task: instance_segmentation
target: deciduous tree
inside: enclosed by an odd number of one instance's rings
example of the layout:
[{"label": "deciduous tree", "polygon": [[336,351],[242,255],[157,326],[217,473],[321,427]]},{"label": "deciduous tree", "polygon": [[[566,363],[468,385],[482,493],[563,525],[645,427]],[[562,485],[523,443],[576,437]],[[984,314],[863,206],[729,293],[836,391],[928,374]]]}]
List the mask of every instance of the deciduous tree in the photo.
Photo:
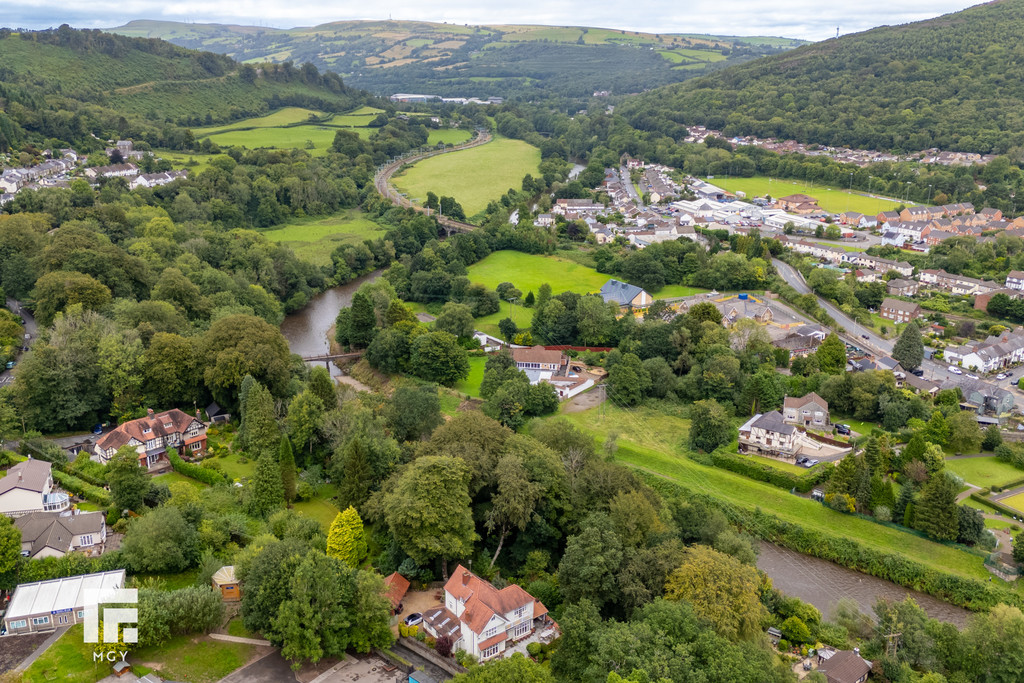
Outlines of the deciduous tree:
[{"label": "deciduous tree", "polygon": [[825,339],[815,352],[815,356],[818,362],[818,365],[822,372],[829,374],[839,374],[845,369],[846,363],[846,349],[844,344],[834,332]]},{"label": "deciduous tree", "polygon": [[710,452],[731,441],[735,434],[735,430],[724,408],[714,399],[695,401],[691,408],[691,425],[689,435],[689,447],[694,450],[705,452]]}]

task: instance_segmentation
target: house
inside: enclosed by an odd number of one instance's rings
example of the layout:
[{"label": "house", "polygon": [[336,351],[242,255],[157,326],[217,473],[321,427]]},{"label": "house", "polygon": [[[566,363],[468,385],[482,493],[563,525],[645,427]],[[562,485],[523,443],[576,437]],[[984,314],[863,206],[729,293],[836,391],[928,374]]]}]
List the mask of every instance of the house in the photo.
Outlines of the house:
[{"label": "house", "polygon": [[887,297],[883,301],[880,307],[879,312],[880,316],[898,323],[903,323],[920,317],[920,306],[915,303]]},{"label": "house", "polygon": [[946,389],[959,388],[962,396],[961,405],[962,409],[969,409],[980,415],[1004,415],[1010,412],[1014,406],[1014,396],[1008,391],[982,380],[975,380],[962,375],[949,377],[940,384],[940,389]]},{"label": "house", "polygon": [[425,610],[423,624],[426,631],[435,638],[446,636],[453,641],[453,650],[461,649],[483,661],[500,658],[512,643],[531,637],[539,629],[541,639],[556,636],[558,625],[549,619],[544,605],[516,584],[511,584],[499,590],[459,564],[445,585],[443,591],[443,605]]},{"label": "house", "polygon": [[512,356],[517,368],[526,374],[531,385],[547,382],[553,386],[560,400],[570,398],[590,388],[595,382],[589,377],[578,374],[571,369],[568,357],[558,350],[549,350],[540,345],[528,348],[512,348]]},{"label": "house", "polygon": [[213,575],[211,581],[214,588],[220,591],[223,602],[238,602],[241,598],[241,587],[235,573],[235,568],[232,564],[221,568]]},{"label": "house", "polygon": [[36,512],[61,512],[70,508],[70,499],[67,494],[54,487],[50,463],[30,458],[11,467],[0,481],[0,513],[13,518]]},{"label": "house", "polygon": [[803,325],[784,337],[772,341],[772,345],[789,351],[791,357],[798,356],[805,356],[815,351],[828,334],[817,325]]},{"label": "house", "polygon": [[132,163],[124,163],[85,169],[85,174],[88,179],[95,179],[101,177],[132,177],[138,175],[140,170],[138,166]]},{"label": "house", "polygon": [[899,262],[884,258],[870,255],[863,252],[850,252],[846,254],[846,260],[855,265],[862,267],[871,268],[886,273],[891,270],[896,272],[903,277],[909,278],[913,273],[913,266],[907,262]]},{"label": "house", "polygon": [[555,372],[561,372],[568,363],[568,358],[560,350],[547,350],[542,346],[538,345],[527,348],[514,348],[511,353],[518,369],[523,370],[543,370]]},{"label": "house", "polygon": [[739,428],[739,452],[744,453],[751,453],[776,457],[791,458],[797,450],[796,432],[796,427],[786,423],[782,414],[778,411],[773,411],[768,413],[756,415]]},{"label": "house", "polygon": [[385,584],[388,588],[386,594],[391,603],[392,614],[399,614],[401,610],[402,602],[411,584],[409,580],[397,572],[394,572],[385,578]]},{"label": "house", "polygon": [[887,283],[887,291],[890,295],[897,296],[913,296],[918,293],[919,283],[914,281],[900,278],[894,278]]},{"label": "house", "polygon": [[123,588],[125,583],[125,569],[96,573],[17,585],[3,618],[8,634],[16,634],[51,631],[62,626],[77,624],[85,620],[86,591],[107,591]]},{"label": "house", "polygon": [[775,199],[775,204],[780,208],[798,215],[802,215],[811,213],[821,210],[817,203],[817,199],[804,194],[794,194]]},{"label": "house", "polygon": [[818,652],[817,670],[824,675],[828,683],[864,683],[867,679],[872,667],[872,663],[860,657],[859,648],[852,650],[835,650],[831,648],[823,648]]},{"label": "house", "polygon": [[993,297],[998,294],[1003,294],[1007,296],[1011,299],[1018,299],[1024,297],[1024,290],[1006,288],[1002,288],[988,292],[976,294],[974,298],[974,310],[987,311],[988,304]]},{"label": "house", "polygon": [[540,227],[553,227],[555,224],[555,219],[553,215],[549,213],[545,213],[537,216],[534,225]]},{"label": "house", "polygon": [[136,449],[139,455],[140,464],[147,469],[158,469],[161,462],[166,463],[166,451],[170,448],[176,448],[194,455],[202,453],[206,447],[206,425],[200,419],[198,413],[193,417],[178,409],[174,409],[157,414],[150,408],[146,417],[124,423],[98,440],[94,450],[94,459],[105,464],[122,446],[130,446]]},{"label": "house", "polygon": [[224,410],[215,402],[211,402],[206,409],[207,416],[210,422],[215,424],[218,423],[230,421],[230,413]]},{"label": "house", "polygon": [[945,358],[949,363],[959,363],[962,367],[975,369],[986,373],[1024,362],[1024,330],[1018,328],[1012,333],[1005,331],[999,336],[990,336],[984,341],[946,349]]},{"label": "house", "polygon": [[1008,273],[1005,282],[1005,287],[1011,289],[1020,290],[1024,290],[1024,271],[1013,270]]},{"label": "house", "polygon": [[830,421],[828,403],[816,393],[812,392],[802,397],[785,397],[783,408],[783,419],[785,423],[812,426],[823,429],[828,428]]},{"label": "house", "polygon": [[41,559],[49,557],[62,557],[72,551],[90,552],[97,547],[101,552],[107,537],[107,530],[104,512],[81,512],[77,514],[52,512],[33,512],[14,519],[14,525],[21,531],[21,556],[35,559]]},{"label": "house", "polygon": [[188,173],[187,169],[175,171],[160,172],[148,174],[141,174],[129,181],[129,189],[135,189],[142,187],[149,188],[168,184],[180,178],[186,178]]},{"label": "house", "polygon": [[604,302],[614,302],[622,308],[645,308],[653,302],[652,296],[640,287],[612,279],[607,282],[601,287],[600,294]]}]

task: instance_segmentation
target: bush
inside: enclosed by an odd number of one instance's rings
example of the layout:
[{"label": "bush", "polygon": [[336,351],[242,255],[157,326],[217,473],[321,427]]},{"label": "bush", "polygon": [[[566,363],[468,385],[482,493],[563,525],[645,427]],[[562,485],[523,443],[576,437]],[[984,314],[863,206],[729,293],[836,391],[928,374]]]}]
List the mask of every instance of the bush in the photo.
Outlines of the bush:
[{"label": "bush", "polygon": [[785,652],[789,650],[791,646],[788,640],[784,639],[779,639],[778,647],[780,651]]},{"label": "bush", "polygon": [[845,513],[851,513],[855,512],[855,502],[853,498],[847,494],[830,494],[825,495],[824,500],[825,504],[830,508],[837,511]]},{"label": "bush", "polygon": [[300,480],[297,485],[296,492],[296,500],[301,501],[310,500],[316,496],[316,490],[312,485],[305,481]]},{"label": "bush", "polygon": [[700,461],[724,469],[788,490],[795,489],[803,494],[810,491],[817,485],[829,479],[835,466],[831,463],[824,463],[817,466],[806,474],[798,475],[783,471],[769,465],[755,462],[741,456],[722,449],[717,449]]},{"label": "bush", "polygon": [[536,659],[542,653],[542,648],[540,643],[532,642],[527,645],[527,652],[532,658]]},{"label": "bush", "polygon": [[90,484],[75,476],[54,468],[51,470],[54,481],[62,488],[67,491],[86,499],[103,507],[109,507],[112,501],[108,492],[101,488]]},{"label": "bush", "polygon": [[228,482],[225,477],[213,467],[213,463],[207,466],[201,466],[187,463],[182,459],[174,448],[167,450],[167,455],[173,469],[177,472],[185,476],[210,485],[224,484]]}]

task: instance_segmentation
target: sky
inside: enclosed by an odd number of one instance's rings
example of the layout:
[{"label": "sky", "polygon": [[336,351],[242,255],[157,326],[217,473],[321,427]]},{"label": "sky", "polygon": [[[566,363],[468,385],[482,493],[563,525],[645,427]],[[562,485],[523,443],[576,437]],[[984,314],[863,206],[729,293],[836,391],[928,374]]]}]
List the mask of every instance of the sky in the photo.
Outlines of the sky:
[{"label": "sky", "polygon": [[977,2],[958,0],[861,0],[857,3],[814,0],[689,0],[523,0],[499,2],[492,0],[384,0],[372,3],[350,0],[320,2],[313,0],[97,0],[69,5],[66,0],[0,0],[0,26],[19,28],[48,28],[66,23],[81,28],[117,27],[133,19],[155,19],[201,23],[230,23],[286,28],[355,19],[399,19],[478,24],[502,23],[589,26],[667,33],[705,33],[723,35],[774,35],[817,41],[835,36],[837,27],[842,35],[886,24],[892,25],[921,20],[963,9]]}]

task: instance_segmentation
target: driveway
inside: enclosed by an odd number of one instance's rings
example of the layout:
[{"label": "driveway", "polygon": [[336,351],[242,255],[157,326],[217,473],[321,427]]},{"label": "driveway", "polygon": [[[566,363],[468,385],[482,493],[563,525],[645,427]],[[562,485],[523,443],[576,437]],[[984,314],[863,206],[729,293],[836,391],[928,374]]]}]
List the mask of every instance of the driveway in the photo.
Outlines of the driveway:
[{"label": "driveway", "polygon": [[[6,307],[13,312],[21,316],[25,319],[24,329],[27,334],[32,335],[28,343],[30,345],[34,342],[38,334],[38,327],[34,318],[28,311],[22,309],[20,302],[14,299],[8,298],[6,301]],[[14,381],[13,371],[3,370],[0,374],[0,387],[6,386]]]},{"label": "driveway", "polygon": [[275,650],[266,656],[230,674],[218,682],[220,683],[297,683],[299,680],[287,661],[282,658],[279,650]]}]

